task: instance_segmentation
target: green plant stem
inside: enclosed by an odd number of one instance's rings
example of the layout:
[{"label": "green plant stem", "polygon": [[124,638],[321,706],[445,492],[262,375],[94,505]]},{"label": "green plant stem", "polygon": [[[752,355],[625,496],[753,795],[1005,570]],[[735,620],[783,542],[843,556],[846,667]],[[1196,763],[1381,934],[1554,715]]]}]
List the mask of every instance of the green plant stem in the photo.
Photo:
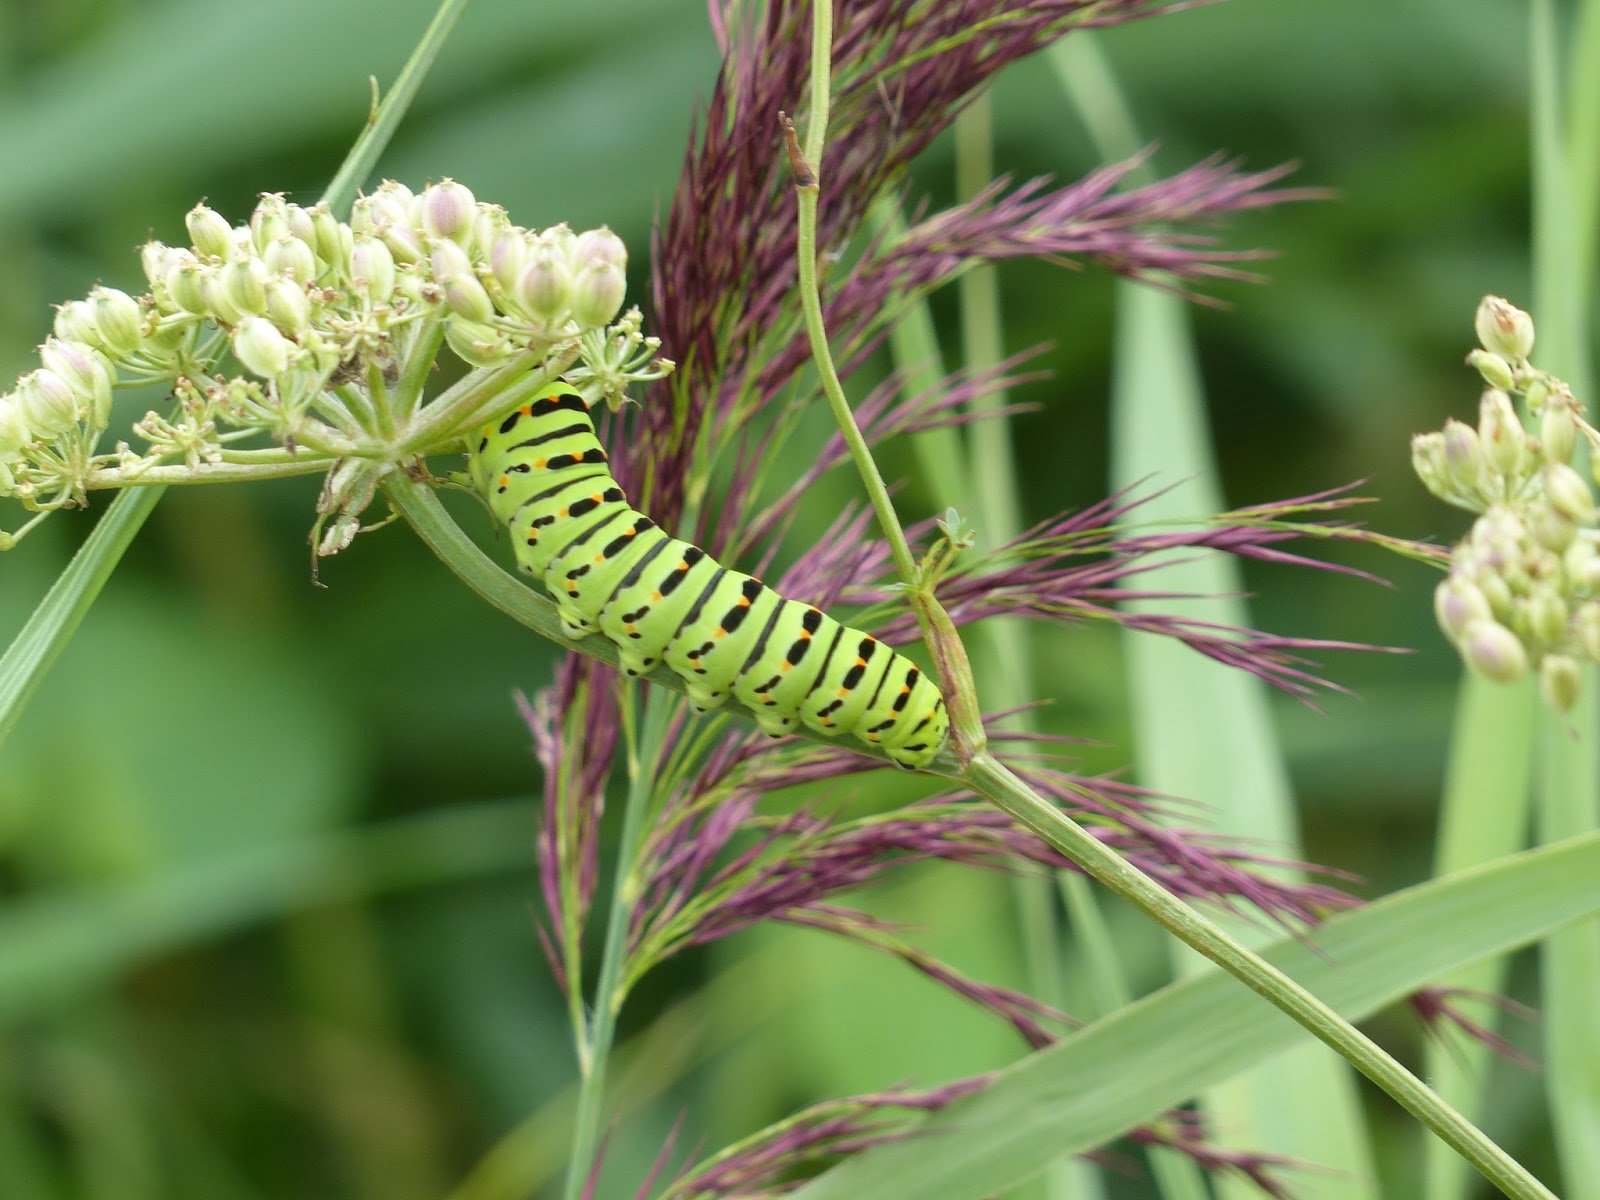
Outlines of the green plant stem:
[{"label": "green plant stem", "polygon": [[960,776],[962,782],[1034,831],[1110,889],[1139,907],[1166,929],[1280,1009],[1347,1060],[1466,1158],[1506,1195],[1522,1200],[1557,1200],[1553,1194],[1503,1150],[1405,1068],[1316,997],[1177,899],[1103,844],[985,751],[977,755]]},{"label": "green plant stem", "polygon": [[175,465],[150,467],[130,477],[113,468],[92,472],[85,481],[88,490],[145,490],[172,485],[176,486],[223,483],[238,483],[326,472],[334,460],[320,454],[302,453],[297,460],[284,462],[206,463],[194,467]]},{"label": "green plant stem", "polygon": [[[635,857],[655,786],[647,765],[654,762],[665,734],[670,704],[662,692],[646,689],[643,730],[628,739],[629,780],[602,957],[586,1039],[579,1044],[580,1080],[564,1194],[565,1200],[579,1200],[595,1158],[603,1113],[605,1081],[616,1030],[616,1020],[626,995],[623,982],[630,918],[637,898],[638,882],[634,875]],[[624,683],[625,713],[630,718],[635,686],[631,681]],[[636,724],[629,718],[624,727],[632,734]]]}]

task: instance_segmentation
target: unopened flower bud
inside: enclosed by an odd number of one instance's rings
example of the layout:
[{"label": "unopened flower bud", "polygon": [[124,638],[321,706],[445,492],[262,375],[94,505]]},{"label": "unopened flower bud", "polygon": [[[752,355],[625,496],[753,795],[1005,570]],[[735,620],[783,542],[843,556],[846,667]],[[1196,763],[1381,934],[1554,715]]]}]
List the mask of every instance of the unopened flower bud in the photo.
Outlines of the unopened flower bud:
[{"label": "unopened flower bud", "polygon": [[266,314],[278,328],[291,336],[299,336],[310,328],[311,306],[304,286],[290,278],[278,276],[269,280],[266,286]]},{"label": "unopened flower bud", "polygon": [[84,405],[72,388],[59,376],[47,369],[37,369],[18,380],[15,397],[27,426],[40,437],[51,438],[63,433],[78,421]]},{"label": "unopened flower bud", "polygon": [[77,340],[118,353],[129,354],[138,349],[142,342],[142,315],[138,302],[126,293],[114,288],[98,286],[89,293],[89,303],[98,334],[98,338],[73,338],[64,340]]},{"label": "unopened flower bud", "polygon": [[28,424],[26,417],[16,399],[10,395],[0,395],[0,457],[13,457],[34,439]]},{"label": "unopened flower bud", "polygon": [[1552,654],[1544,657],[1539,667],[1539,684],[1541,695],[1550,707],[1560,712],[1569,711],[1577,701],[1582,686],[1582,671],[1579,663],[1568,655]]},{"label": "unopened flower bud", "polygon": [[423,261],[427,256],[421,240],[415,229],[408,224],[395,223],[380,225],[379,230],[382,240],[389,248],[396,262],[401,264],[412,265]]},{"label": "unopened flower bud", "polygon": [[445,341],[457,355],[469,364],[476,367],[489,366],[504,360],[508,350],[508,340],[503,332],[492,327],[454,317],[446,323]]},{"label": "unopened flower bud", "polygon": [[509,230],[511,225],[508,215],[502,207],[494,204],[482,203],[477,206],[473,221],[472,232],[467,244],[475,249],[479,255],[486,255],[497,242],[502,232]]},{"label": "unopened flower bud", "polygon": [[353,287],[373,303],[385,303],[394,290],[396,273],[395,259],[389,247],[384,241],[368,237],[354,241],[349,258],[349,271]]},{"label": "unopened flower bud", "polygon": [[1528,664],[1527,655],[1521,643],[1509,629],[1493,621],[1478,621],[1466,630],[1461,643],[1462,654],[1470,667],[1492,680],[1503,683],[1515,682],[1526,672]]},{"label": "unopened flower bud", "polygon": [[1451,501],[1450,486],[1445,458],[1443,433],[1431,432],[1412,436],[1411,445],[1412,463],[1414,471],[1430,492],[1440,499]]},{"label": "unopened flower bud", "polygon": [[1532,635],[1547,646],[1554,646],[1564,640],[1567,628],[1568,612],[1563,600],[1553,587],[1542,585],[1534,589],[1528,597],[1527,610],[1528,628]]},{"label": "unopened flower bud", "polygon": [[1445,468],[1456,490],[1475,495],[1481,491],[1487,467],[1477,433],[1469,426],[1455,419],[1449,419],[1443,428]]},{"label": "unopened flower bud", "polygon": [[210,308],[204,284],[208,273],[193,255],[186,252],[173,257],[162,282],[169,300],[179,311],[198,316],[210,316]]},{"label": "unopened flower bud", "polygon": [[457,315],[474,324],[486,323],[495,313],[493,304],[482,284],[476,279],[471,261],[465,251],[453,241],[438,241],[433,244],[431,264],[434,281],[441,289],[446,305]]},{"label": "unopened flower bud", "polygon": [[419,223],[425,234],[432,239],[441,239],[463,244],[471,238],[477,213],[477,205],[473,193],[463,185],[448,178],[427,188],[417,199]]},{"label": "unopened flower bud", "polygon": [[1578,526],[1571,518],[1547,504],[1539,504],[1530,514],[1530,528],[1538,542],[1549,550],[1561,553],[1574,544],[1578,533]]},{"label": "unopened flower bud", "polygon": [[1576,447],[1577,425],[1572,409],[1560,404],[1548,404],[1543,409],[1540,422],[1540,438],[1542,451],[1550,462],[1570,463]]},{"label": "unopened flower bud", "polygon": [[372,220],[375,225],[393,224],[410,226],[412,220],[412,212],[415,196],[411,189],[402,183],[392,180],[384,180],[367,199]]},{"label": "unopened flower bud", "polygon": [[63,340],[76,341],[98,346],[104,340],[96,322],[93,305],[85,300],[74,300],[57,306],[52,328],[55,336]]},{"label": "unopened flower bud", "polygon": [[1555,509],[1580,523],[1592,523],[1596,516],[1595,502],[1590,487],[1574,468],[1565,463],[1557,462],[1548,464],[1541,470],[1541,482],[1545,496]]},{"label": "unopened flower bud", "polygon": [[251,316],[243,319],[234,333],[232,343],[234,354],[245,367],[262,378],[273,379],[283,374],[287,368],[293,346],[272,323],[262,318]]},{"label": "unopened flower bud", "polygon": [[528,260],[531,248],[526,231],[511,226],[499,231],[489,249],[488,261],[492,275],[504,293],[515,295],[518,279]]},{"label": "unopened flower bud", "polygon": [[51,338],[40,348],[41,360],[46,368],[65,381],[91,413],[96,426],[103,427],[109,416],[112,398],[113,372],[103,356],[92,347],[82,343],[66,342]]},{"label": "unopened flower bud", "polygon": [[547,246],[535,246],[529,260],[517,278],[513,293],[519,305],[531,318],[552,324],[566,313],[571,292],[571,280],[566,256]]},{"label": "unopened flower bud", "polygon": [[286,202],[280,193],[265,193],[261,197],[249,220],[250,244],[258,254],[273,242],[289,235],[289,225],[286,213]]},{"label": "unopened flower bud", "polygon": [[1504,622],[1510,619],[1515,607],[1515,601],[1511,591],[1505,580],[1498,575],[1491,574],[1478,577],[1474,582],[1489,603],[1491,611],[1497,621]]},{"label": "unopened flower bud", "polygon": [[315,282],[318,273],[315,253],[307,242],[295,237],[285,237],[269,245],[262,255],[262,260],[270,273],[289,276],[301,285]]},{"label": "unopened flower bud", "polygon": [[204,311],[221,325],[236,326],[245,314],[234,302],[228,289],[226,277],[219,268],[203,268],[199,277],[199,290],[204,303]]},{"label": "unopened flower bud", "polygon": [[353,242],[353,236],[349,227],[338,220],[325,204],[319,204],[310,210],[314,233],[311,244],[320,260],[342,273],[348,265]]},{"label": "unopened flower bud", "polygon": [[1480,406],[1479,437],[1488,461],[1502,473],[1513,479],[1517,477],[1523,464],[1526,448],[1526,436],[1507,393],[1491,387],[1484,392]]},{"label": "unopened flower bud", "polygon": [[1479,347],[1469,352],[1466,362],[1476,370],[1488,386],[1508,391],[1513,389],[1515,380],[1513,371],[1509,363],[1499,355]]},{"label": "unopened flower bud", "polygon": [[310,246],[315,242],[314,222],[310,211],[298,204],[290,203],[285,205],[283,212],[289,236]]},{"label": "unopened flower bud", "polygon": [[1484,348],[1513,361],[1526,358],[1533,348],[1535,334],[1533,322],[1529,315],[1500,297],[1486,296],[1480,304],[1475,315],[1475,331]]},{"label": "unopened flower bud", "polygon": [[265,285],[270,273],[264,261],[257,256],[233,259],[221,269],[221,276],[229,299],[239,312],[260,315],[265,312],[266,300]]},{"label": "unopened flower bud", "polygon": [[1459,639],[1474,622],[1492,619],[1489,603],[1480,589],[1466,580],[1450,577],[1435,589],[1435,612],[1440,627],[1453,639]]},{"label": "unopened flower bud", "polygon": [[625,270],[627,255],[625,244],[607,228],[586,231],[577,237],[572,250],[572,261],[574,265],[571,307],[573,317],[582,327],[602,327],[614,318],[620,309],[626,290]]},{"label": "unopened flower bud", "polygon": [[228,257],[232,249],[232,227],[224,217],[201,202],[190,210],[185,219],[185,224],[195,250],[200,254],[221,260]]},{"label": "unopened flower bud", "polygon": [[146,278],[152,285],[161,285],[169,267],[169,260],[174,250],[159,241],[152,240],[143,244],[140,249],[141,265]]}]

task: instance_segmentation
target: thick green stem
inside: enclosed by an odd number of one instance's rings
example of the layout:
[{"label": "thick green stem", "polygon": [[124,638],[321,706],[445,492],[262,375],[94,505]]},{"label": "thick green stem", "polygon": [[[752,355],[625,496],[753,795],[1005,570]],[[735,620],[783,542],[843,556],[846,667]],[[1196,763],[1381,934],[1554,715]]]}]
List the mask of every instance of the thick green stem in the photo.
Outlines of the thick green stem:
[{"label": "thick green stem", "polygon": [[1136,905],[1173,934],[1273,1004],[1336,1051],[1460,1153],[1506,1195],[1521,1200],[1556,1200],[1555,1196],[1515,1160],[1393,1058],[1311,993],[1209,922],[1103,844],[990,755],[983,752],[970,763],[960,777],[970,788],[1034,831],[1110,889]]},{"label": "thick green stem", "polygon": [[[630,919],[637,896],[637,880],[634,875],[635,857],[655,784],[648,765],[654,762],[666,730],[670,703],[662,692],[646,690],[644,727],[637,738],[628,738],[629,781],[602,957],[587,1037],[579,1046],[580,1083],[564,1195],[565,1200],[579,1200],[594,1162],[604,1110],[605,1081],[616,1029],[616,1020],[625,998],[624,978]],[[628,680],[626,696],[631,700],[635,685]],[[636,727],[630,718],[625,725],[630,732]]]}]

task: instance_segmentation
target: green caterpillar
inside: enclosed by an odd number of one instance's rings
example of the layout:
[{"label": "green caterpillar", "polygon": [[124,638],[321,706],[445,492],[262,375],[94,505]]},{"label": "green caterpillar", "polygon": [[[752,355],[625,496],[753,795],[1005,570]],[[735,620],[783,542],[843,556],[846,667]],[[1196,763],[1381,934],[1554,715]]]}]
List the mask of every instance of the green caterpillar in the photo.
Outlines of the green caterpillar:
[{"label": "green caterpillar", "polygon": [[750,708],[765,732],[780,737],[800,724],[827,734],[851,734],[884,750],[893,762],[908,769],[928,765],[945,743],[949,718],[939,689],[913,662],[867,634],[840,624],[816,608],[787,599],[752,577],[721,566],[702,550],[670,536],[630,506],[612,477],[585,402],[576,390],[559,383],[497,424],[486,425],[469,457],[469,477],[497,517],[509,526],[520,569],[541,579],[557,604],[565,632],[573,638],[598,631],[618,646],[623,669],[636,676],[662,662],[685,680],[690,701],[703,710],[715,709],[731,695]]}]

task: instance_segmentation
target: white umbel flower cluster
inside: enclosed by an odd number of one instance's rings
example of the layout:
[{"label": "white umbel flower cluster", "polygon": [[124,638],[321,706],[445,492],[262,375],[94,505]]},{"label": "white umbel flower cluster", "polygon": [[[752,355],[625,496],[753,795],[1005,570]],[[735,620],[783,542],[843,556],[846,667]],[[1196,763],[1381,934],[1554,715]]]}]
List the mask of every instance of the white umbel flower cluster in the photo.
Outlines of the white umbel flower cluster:
[{"label": "white umbel flower cluster", "polygon": [[[50,510],[83,503],[89,490],[140,483],[196,482],[327,471],[322,517],[334,516],[339,531],[321,544],[325,553],[341,548],[358,528],[354,521],[382,473],[432,452],[453,449],[464,432],[570,369],[595,396],[620,403],[630,382],[658,378],[672,366],[655,356],[658,340],[642,337],[636,309],[617,320],[625,293],[626,247],[610,230],[524,229],[458,182],[446,180],[417,192],[389,180],[355,203],[349,222],[339,221],[325,205],[303,206],[266,194],[245,223],[236,226],[202,203],[187,214],[188,247],[149,242],[140,253],[149,291],[138,297],[105,287],[60,307],[40,364],[0,398],[0,497],[11,496],[36,515],[14,534],[0,534],[4,549]],[[102,453],[99,442],[112,422],[114,389],[153,383],[169,388],[168,401],[132,424],[136,439]],[[424,395],[445,346],[469,366],[466,376],[438,395]]]},{"label": "white umbel flower cluster", "polygon": [[1425,485],[1441,499],[1480,514],[1468,535],[1453,550],[1448,578],[1435,591],[1438,622],[1471,667],[1491,679],[1510,683],[1536,670],[1545,701],[1558,710],[1570,709],[1580,693],[1583,661],[1600,663],[1600,518],[1589,479],[1574,465],[1584,444],[1591,473],[1599,462],[1600,433],[1582,417],[1581,407],[1565,383],[1535,368],[1530,361],[1535,331],[1530,315],[1491,295],[1480,304],[1475,325],[1482,345],[1467,357],[1486,383],[1476,427],[1451,419],[1442,430],[1413,438],[1413,465]]}]

